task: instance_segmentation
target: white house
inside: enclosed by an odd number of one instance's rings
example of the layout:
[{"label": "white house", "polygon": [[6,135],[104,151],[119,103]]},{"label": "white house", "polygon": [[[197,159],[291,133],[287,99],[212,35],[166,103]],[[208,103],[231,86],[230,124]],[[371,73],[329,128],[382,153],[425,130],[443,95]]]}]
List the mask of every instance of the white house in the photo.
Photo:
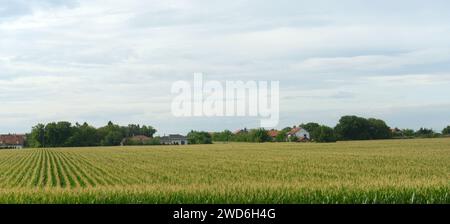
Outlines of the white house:
[{"label": "white house", "polygon": [[300,142],[301,141],[306,141],[310,140],[310,133],[304,129],[300,127],[296,127],[298,128],[294,128],[289,132],[288,133],[288,137],[289,139],[294,136],[298,138]]},{"label": "white house", "polygon": [[161,144],[166,145],[186,145],[188,144],[188,140],[186,136],[178,135],[180,134],[176,134],[174,135],[164,136],[160,138],[160,140]]}]

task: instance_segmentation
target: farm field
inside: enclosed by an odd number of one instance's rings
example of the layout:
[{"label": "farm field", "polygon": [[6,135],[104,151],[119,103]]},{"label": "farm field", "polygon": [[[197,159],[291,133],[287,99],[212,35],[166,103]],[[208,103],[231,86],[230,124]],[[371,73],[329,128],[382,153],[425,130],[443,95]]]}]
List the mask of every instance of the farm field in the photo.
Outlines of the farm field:
[{"label": "farm field", "polygon": [[414,140],[361,141],[327,144],[263,143],[265,144],[237,143],[207,145],[75,148],[8,150],[0,150],[0,203],[180,203],[450,203],[450,139],[422,139]]}]

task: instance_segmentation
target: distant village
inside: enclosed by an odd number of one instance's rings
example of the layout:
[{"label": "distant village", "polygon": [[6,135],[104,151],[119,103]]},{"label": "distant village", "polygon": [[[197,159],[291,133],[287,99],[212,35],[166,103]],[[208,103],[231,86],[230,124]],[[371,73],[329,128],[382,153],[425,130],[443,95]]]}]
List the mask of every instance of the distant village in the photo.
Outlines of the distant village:
[{"label": "distant village", "polygon": [[354,116],[343,116],[335,127],[330,127],[316,123],[308,123],[290,127],[286,127],[280,130],[273,129],[267,130],[261,128],[253,129],[242,128],[233,132],[228,130],[217,132],[191,131],[187,135],[173,134],[154,137],[156,130],[151,126],[131,124],[126,126],[121,126],[110,122],[105,126],[98,128],[91,126],[86,123],[74,125],[64,121],[45,124],[39,124],[33,127],[31,133],[25,134],[0,134],[0,149],[44,148],[61,147],[84,147],[107,146],[152,145],[177,145],[200,144],[211,144],[215,142],[296,142],[315,142],[319,143],[355,140],[370,140],[400,138],[427,138],[450,137],[450,124],[439,133],[431,129],[421,128],[419,130],[392,128],[387,125],[383,120],[371,118],[365,118]]},{"label": "distant village", "polygon": [[[120,141],[120,146],[133,145],[154,145],[152,144],[148,144],[156,139],[158,141],[157,145],[188,145],[189,141],[188,137],[180,134],[172,134],[154,138],[149,136],[143,135],[136,135],[129,137],[123,138],[121,142]],[[0,137],[0,149],[21,149],[26,147],[27,138],[27,134],[2,134]],[[286,141],[306,142],[310,140],[310,133],[303,128],[294,126],[291,130],[289,130],[286,136]],[[279,135],[280,131],[272,129],[273,130],[265,131],[267,136],[271,138],[271,141],[276,141],[277,136]],[[233,135],[239,136],[247,133],[250,131],[245,128],[244,129],[240,129],[233,132]],[[208,134],[211,141],[214,135],[219,134],[214,132],[209,132]]]}]

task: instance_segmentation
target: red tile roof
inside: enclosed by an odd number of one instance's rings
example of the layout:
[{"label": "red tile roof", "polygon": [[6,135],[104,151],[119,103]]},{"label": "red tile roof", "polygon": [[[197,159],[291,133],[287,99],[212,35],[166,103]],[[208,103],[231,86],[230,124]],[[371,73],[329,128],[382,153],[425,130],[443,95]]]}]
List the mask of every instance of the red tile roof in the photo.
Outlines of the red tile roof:
[{"label": "red tile roof", "polygon": [[0,145],[24,145],[25,139],[25,135],[0,135]]},{"label": "red tile roof", "polygon": [[268,135],[273,138],[275,138],[278,134],[279,132],[276,130],[270,130],[269,132],[268,130]]},{"label": "red tile roof", "polygon": [[291,131],[290,130],[288,134],[293,135],[300,131],[302,129],[298,127],[297,128],[293,128]]}]

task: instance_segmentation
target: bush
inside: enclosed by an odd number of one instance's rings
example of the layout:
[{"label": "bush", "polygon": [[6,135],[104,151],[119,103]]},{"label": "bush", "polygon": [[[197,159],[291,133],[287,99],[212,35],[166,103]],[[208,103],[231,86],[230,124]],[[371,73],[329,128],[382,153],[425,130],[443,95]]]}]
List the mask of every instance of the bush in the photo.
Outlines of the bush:
[{"label": "bush", "polygon": [[283,130],[281,132],[280,130],[275,138],[275,141],[278,142],[285,142],[287,138],[287,131]]},{"label": "bush", "polygon": [[258,143],[266,142],[270,141],[270,137],[267,132],[266,130],[261,128],[262,129],[257,129],[251,130],[249,135],[251,143],[252,142],[260,142]]},{"label": "bush", "polygon": [[207,132],[203,132],[191,131],[187,136],[189,144],[212,144],[212,136],[208,133]]},{"label": "bush", "polygon": [[448,126],[442,130],[442,134],[445,135],[450,135],[450,126]]},{"label": "bush", "polygon": [[232,139],[233,133],[231,131],[227,130],[226,130],[222,132],[217,132],[213,134],[212,133],[212,137],[213,141],[217,141],[226,142],[230,141]]},{"label": "bush", "polygon": [[435,130],[424,128],[420,128],[417,132],[416,130],[415,136],[418,137],[427,138],[431,138],[438,137],[438,135],[433,131]]},{"label": "bush", "polygon": [[316,130],[316,134],[315,141],[318,142],[336,142],[337,138],[336,137],[333,129],[327,126],[322,125]]}]

